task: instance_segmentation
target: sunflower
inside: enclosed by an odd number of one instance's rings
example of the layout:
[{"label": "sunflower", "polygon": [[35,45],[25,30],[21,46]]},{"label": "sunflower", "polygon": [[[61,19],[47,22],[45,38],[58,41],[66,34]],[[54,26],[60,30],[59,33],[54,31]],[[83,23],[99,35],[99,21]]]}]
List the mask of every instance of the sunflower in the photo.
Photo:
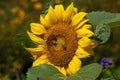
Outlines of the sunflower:
[{"label": "sunflower", "polygon": [[82,64],[81,60],[79,59],[89,57],[93,54],[93,49],[97,43],[93,40],[89,38],[95,34],[91,31],[92,26],[88,23],[89,20],[84,17],[88,14],[84,12],[77,12],[77,8],[74,7],[72,2],[65,10],[62,4],[57,5],[56,4],[54,8],[51,6],[49,7],[48,12],[47,14],[41,14],[40,17],[40,23],[30,23],[31,29],[30,31],[27,31],[27,33],[32,41],[36,44],[39,45],[35,48],[26,48],[34,57],[35,59],[33,63],[33,67],[42,64],[49,64],[53,66],[59,70],[62,73],[67,76],[73,75],[74,74],[81,68]]}]

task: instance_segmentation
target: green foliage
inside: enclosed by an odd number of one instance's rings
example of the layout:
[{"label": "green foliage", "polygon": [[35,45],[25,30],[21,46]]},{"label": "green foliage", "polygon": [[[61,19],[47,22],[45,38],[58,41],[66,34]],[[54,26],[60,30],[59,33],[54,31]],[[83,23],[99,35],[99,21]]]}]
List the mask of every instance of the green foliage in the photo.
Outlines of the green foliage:
[{"label": "green foliage", "polygon": [[62,74],[56,69],[52,66],[46,64],[42,64],[42,65],[30,68],[28,72],[27,73],[27,79],[25,80],[60,80],[64,79],[65,76]]},{"label": "green foliage", "polygon": [[120,78],[120,67],[119,67],[115,70],[117,71],[113,71],[117,74],[115,74],[118,78],[119,80]]},{"label": "green foliage", "polygon": [[94,34],[95,39],[96,39],[101,43],[99,44],[103,44],[107,42],[111,34],[111,30],[109,26],[104,24],[99,24],[98,26],[97,24],[95,31],[94,29],[95,35]]},{"label": "green foliage", "polygon": [[20,44],[24,47],[36,47],[37,45],[32,42],[27,34],[23,33],[24,34],[17,34],[14,38],[15,42],[17,42],[22,43]]},{"label": "green foliage", "polygon": [[120,14],[116,13],[111,13],[103,11],[95,11],[97,12],[92,12],[88,13],[87,17],[90,21],[90,22],[93,26],[93,30],[95,34],[94,37],[94,38],[98,40],[100,44],[103,44],[107,42],[109,38],[111,33],[111,28],[110,30],[111,27],[120,26],[120,22],[119,24],[120,20]]},{"label": "green foliage", "polygon": [[[78,8],[78,10],[84,9],[88,9],[88,4],[92,1],[90,0],[83,0],[85,1],[79,0],[62,0],[62,4],[63,4],[65,8],[70,4],[71,4],[72,1],[74,5],[74,6]],[[85,5],[86,5],[86,6],[85,7]]]},{"label": "green foliage", "polygon": [[90,64],[86,66],[85,66],[82,68],[75,74],[69,77],[68,75],[68,77],[63,75],[64,74],[61,74],[58,70],[53,67],[49,65],[43,64],[42,65],[30,68],[27,73],[27,80],[94,80],[98,77],[101,72],[101,70],[100,65],[96,63],[91,63],[93,64]]},{"label": "green foliage", "polygon": [[112,78],[107,78],[105,79],[100,79],[103,80],[116,80]]},{"label": "green foliage", "polygon": [[46,14],[48,12],[49,6],[53,6],[53,8],[56,4],[60,4],[59,3],[55,3],[55,0],[52,0],[47,3],[46,4],[43,9],[42,12],[44,14]]},{"label": "green foliage", "polygon": [[100,65],[96,63],[92,63],[92,64],[87,65],[80,69],[80,71],[79,71],[75,74],[72,76],[67,78],[69,79],[66,80],[94,80],[100,75],[101,71]]}]

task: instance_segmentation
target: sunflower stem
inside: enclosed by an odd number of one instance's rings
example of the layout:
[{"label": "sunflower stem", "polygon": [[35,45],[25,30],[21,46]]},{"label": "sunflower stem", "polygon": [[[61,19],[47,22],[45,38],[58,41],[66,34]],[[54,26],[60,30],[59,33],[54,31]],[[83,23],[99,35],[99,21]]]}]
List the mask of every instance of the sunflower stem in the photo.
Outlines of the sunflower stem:
[{"label": "sunflower stem", "polygon": [[65,76],[64,80],[68,79],[67,78],[67,76]]}]

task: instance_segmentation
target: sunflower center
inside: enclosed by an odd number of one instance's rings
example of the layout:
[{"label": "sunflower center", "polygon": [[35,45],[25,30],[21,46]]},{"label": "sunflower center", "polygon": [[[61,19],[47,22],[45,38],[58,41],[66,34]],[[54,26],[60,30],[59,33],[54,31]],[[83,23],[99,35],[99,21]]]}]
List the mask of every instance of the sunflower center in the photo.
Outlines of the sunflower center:
[{"label": "sunflower center", "polygon": [[62,36],[53,36],[55,35],[51,36],[52,38],[51,39],[51,43],[54,48],[56,51],[59,50],[65,50],[65,38]]},{"label": "sunflower center", "polygon": [[52,27],[48,29],[47,33],[45,34],[46,44],[47,53],[46,53],[48,58],[50,62],[57,66],[64,67],[62,66],[66,67],[67,67],[67,66],[72,59],[75,54],[74,54],[76,50],[78,45],[77,44],[77,38],[76,33],[74,29],[70,24],[60,23],[58,24],[56,24],[52,26]]}]

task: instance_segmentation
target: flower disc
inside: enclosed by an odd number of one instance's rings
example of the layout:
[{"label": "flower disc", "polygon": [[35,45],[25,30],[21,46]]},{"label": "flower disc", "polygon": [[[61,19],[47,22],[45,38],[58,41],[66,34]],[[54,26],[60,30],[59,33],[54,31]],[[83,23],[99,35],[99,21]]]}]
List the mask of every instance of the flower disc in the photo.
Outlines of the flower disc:
[{"label": "flower disc", "polygon": [[48,58],[50,62],[57,66],[64,67],[62,66],[66,67],[68,64],[72,59],[72,58],[75,54],[75,52],[77,48],[77,38],[76,33],[74,29],[70,24],[60,23],[58,24],[57,24],[51,27],[47,32],[45,36],[47,48],[48,52],[47,53]]}]

